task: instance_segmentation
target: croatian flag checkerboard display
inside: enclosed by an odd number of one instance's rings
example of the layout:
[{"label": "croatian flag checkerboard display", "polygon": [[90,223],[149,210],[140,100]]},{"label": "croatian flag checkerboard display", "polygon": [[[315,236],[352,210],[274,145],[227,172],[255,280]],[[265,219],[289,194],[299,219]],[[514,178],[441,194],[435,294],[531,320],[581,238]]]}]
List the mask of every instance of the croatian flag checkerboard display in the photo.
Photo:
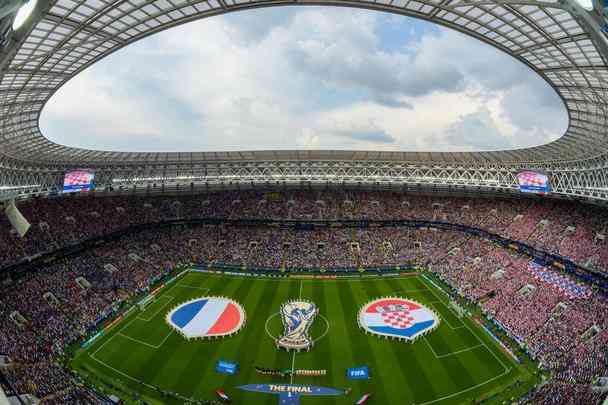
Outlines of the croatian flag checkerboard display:
[{"label": "croatian flag checkerboard display", "polygon": [[571,299],[585,299],[590,297],[593,291],[587,286],[576,282],[567,276],[538,264],[532,261],[528,265],[528,269],[536,279],[541,280],[559,290]]},{"label": "croatian flag checkerboard display", "polygon": [[222,297],[204,297],[189,301],[180,305],[169,312],[166,319],[169,324],[187,338],[198,338],[224,336],[232,334],[236,332],[243,326],[245,319],[245,315],[244,311],[240,305],[232,300]]},{"label": "croatian flag checkerboard display", "polygon": [[524,192],[533,193],[544,194],[550,192],[550,188],[549,181],[548,177],[544,174],[539,173],[534,171],[521,171],[517,176],[520,191]]},{"label": "croatian flag checkerboard display", "polygon": [[89,191],[93,189],[94,185],[93,183],[95,175],[93,171],[86,169],[81,169],[68,172],[65,174],[64,179],[63,192],[66,193],[86,191]]},{"label": "croatian flag checkerboard display", "polygon": [[439,318],[433,311],[414,301],[402,298],[393,297],[378,299],[370,302],[361,309],[359,315],[359,322],[361,327],[373,334],[410,340],[437,327],[439,323]]}]

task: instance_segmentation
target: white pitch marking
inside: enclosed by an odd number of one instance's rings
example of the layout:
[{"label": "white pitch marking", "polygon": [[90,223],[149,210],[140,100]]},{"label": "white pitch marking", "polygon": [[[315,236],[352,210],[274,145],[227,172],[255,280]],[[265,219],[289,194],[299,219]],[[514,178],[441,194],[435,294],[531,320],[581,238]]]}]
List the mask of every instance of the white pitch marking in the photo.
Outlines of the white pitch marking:
[{"label": "white pitch marking", "polygon": [[[495,358],[501,365],[505,370],[510,369],[504,363],[485,343],[470,327],[466,322],[462,321],[464,326],[465,327],[470,331],[472,335],[476,337],[476,338]],[[437,299],[441,300],[431,288],[428,289],[434,294]],[[425,284],[426,286],[426,281],[423,281]],[[450,307],[446,305],[448,308]]]},{"label": "white pitch marking", "polygon": [[276,341],[277,337],[273,336],[268,327],[270,320],[276,316],[280,314],[277,312],[278,313],[271,314],[267,319],[265,324],[265,328],[267,335],[273,339],[273,341]]},{"label": "white pitch marking", "polygon": [[162,340],[158,345],[154,345],[132,337],[119,332],[117,335],[140,344],[147,346],[156,350],[158,350],[166,341],[173,332],[173,330],[171,330]]},{"label": "white pitch marking", "polygon": [[158,347],[160,347],[166,342],[169,337],[173,333],[173,329],[172,328],[169,332],[161,342]]},{"label": "white pitch marking", "polygon": [[[265,330],[267,335],[274,341],[277,339],[270,331],[269,328],[269,323],[272,318],[279,315],[278,311],[277,313],[271,314],[267,319],[265,325]],[[324,315],[320,314],[319,313],[319,317],[320,317],[325,321],[326,325],[327,326],[325,331],[318,338],[314,339],[315,343],[320,340],[328,334],[330,327],[329,321],[328,320]]]},{"label": "white pitch marking", "polygon": [[[485,343],[470,327],[467,323],[463,321],[463,325],[470,331],[472,335],[476,337],[476,338],[495,358],[501,365],[505,370],[509,369],[504,363]],[[434,295],[439,299],[440,299],[435,293],[432,289],[429,288]],[[446,305],[448,308],[450,307]]]},{"label": "white pitch marking", "polygon": [[91,358],[92,358],[99,363],[108,368],[114,371],[131,380],[141,384],[151,389],[156,390],[156,387],[153,386],[142,381],[123,372],[113,367],[99,359],[93,354],[92,353]]},{"label": "white pitch marking", "polygon": [[173,296],[163,295],[161,295],[157,300],[164,297],[169,298],[169,301],[162,305],[159,310],[154,313],[151,317],[147,318],[141,317],[143,316],[139,316],[136,318],[142,321],[147,322],[148,322],[154,319],[174,298]]},{"label": "white pitch marking", "polygon": [[330,325],[328,320],[324,315],[320,314],[319,313],[319,317],[321,317],[325,322],[327,327],[323,334],[319,337],[318,338],[313,340],[315,343],[320,340],[327,335],[328,331],[329,333]]},{"label": "white pitch marking", "polygon": [[444,354],[437,354],[437,353],[432,346],[428,340],[427,337],[423,337],[426,343],[433,353],[435,357],[439,359],[442,358],[448,357],[473,350],[483,346],[482,344],[478,344],[474,346],[472,346],[459,350],[452,352],[451,352]]},{"label": "white pitch marking", "polygon": [[[92,359],[104,366],[125,377],[131,380],[141,384],[151,389],[156,390],[157,388],[138,379],[133,377],[126,373],[113,367],[101,360],[96,357],[96,354],[107,344],[114,339],[118,335],[125,337],[131,340],[137,340],[121,333],[124,330],[129,326],[136,320],[142,320],[137,316],[128,322],[121,328],[109,338],[98,348],[94,352],[89,355]],[[157,348],[156,349],[164,344],[169,337],[173,332],[171,329]],[[164,294],[180,284],[177,282],[164,291]],[[148,346],[153,346],[149,344],[142,341],[138,342]],[[196,288],[209,291],[209,288],[196,287]]]},{"label": "white pitch marking", "polygon": [[426,405],[442,401],[475,389],[487,384],[490,382],[502,377],[511,371],[510,367],[502,373],[483,382],[471,387],[462,390],[442,397],[429,401],[421,403],[417,405]]},{"label": "white pitch marking", "polygon": [[[123,331],[134,322],[137,320],[144,321],[138,315],[128,322],[121,328],[109,338],[97,349],[89,356],[93,357],[107,344],[111,341],[118,335],[120,335],[131,340],[136,341],[143,344],[147,346],[153,347],[157,349],[161,347],[166,341],[172,333],[174,331],[172,330],[168,333],[162,341],[160,345],[156,346],[150,344],[131,337],[121,333]],[[165,293],[178,286],[182,286],[177,282],[172,285],[166,290],[163,292]],[[205,290],[209,291],[211,289],[200,287],[195,287],[198,289]],[[165,297],[164,293],[161,297]]]},{"label": "white pitch marking", "polygon": [[[419,405],[426,405],[442,401],[442,400],[451,398],[460,394],[477,388],[497,379],[502,377],[510,372],[512,368],[506,366],[504,363],[485,343],[469,326],[466,322],[463,321],[463,325],[473,334],[483,347],[485,347],[496,360],[500,363],[504,370],[504,372],[497,376],[496,376],[476,385],[460,391],[429,401],[418,404]],[[441,300],[433,290],[430,287],[429,289],[435,297]],[[426,286],[426,281],[423,281],[425,284]]]},{"label": "white pitch marking", "polygon": [[159,347],[146,342],[140,340],[129,336],[119,332],[117,335],[137,343],[156,349]]},{"label": "white pitch marking", "polygon": [[493,350],[492,351],[480,337],[465,323],[465,326],[480,342],[493,356],[502,366],[505,370],[509,369],[499,357],[495,354]]},{"label": "white pitch marking", "polygon": [[[443,318],[443,321],[453,330],[461,329],[465,327],[464,324],[465,323],[461,321],[462,325],[460,326],[454,326],[449,323],[451,322],[448,322],[447,318]],[[440,301],[438,302],[430,302],[428,303],[432,306],[439,312],[439,311],[436,304],[439,303],[443,305],[445,307],[450,311],[451,311],[448,305]]]},{"label": "white pitch marking", "polygon": [[405,293],[425,292],[429,291],[429,289],[427,288],[423,288],[425,289],[421,289],[403,290],[398,290],[393,292],[394,294]]},{"label": "white pitch marking", "polygon": [[96,351],[91,354],[91,356],[93,356],[98,352],[108,343],[113,339],[114,339],[117,334],[120,333],[129,326],[136,320],[137,320],[137,317],[134,317],[131,321],[125,324],[119,331],[114,334],[99,347]]},{"label": "white pitch marking", "polygon": [[187,285],[178,283],[176,286],[177,287],[185,288],[194,289],[200,290],[208,292],[209,290],[209,288],[194,286]]}]

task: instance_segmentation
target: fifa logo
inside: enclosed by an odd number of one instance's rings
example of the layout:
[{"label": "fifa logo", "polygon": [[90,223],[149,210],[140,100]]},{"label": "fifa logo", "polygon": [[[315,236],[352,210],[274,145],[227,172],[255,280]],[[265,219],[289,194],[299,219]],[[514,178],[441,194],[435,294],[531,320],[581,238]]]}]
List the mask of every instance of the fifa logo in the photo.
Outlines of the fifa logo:
[{"label": "fifa logo", "polygon": [[276,340],[277,347],[281,347],[289,350],[293,349],[298,350],[309,350],[312,346],[314,342],[309,335],[309,330],[315,318],[318,313],[318,309],[314,303],[307,301],[288,301],[281,306],[280,313],[283,325],[283,335]]}]

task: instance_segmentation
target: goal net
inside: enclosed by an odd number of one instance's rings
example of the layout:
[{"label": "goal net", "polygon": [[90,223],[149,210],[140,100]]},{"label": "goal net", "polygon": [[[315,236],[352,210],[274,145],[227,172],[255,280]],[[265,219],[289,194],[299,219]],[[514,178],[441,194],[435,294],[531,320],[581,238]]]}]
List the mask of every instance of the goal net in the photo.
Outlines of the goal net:
[{"label": "goal net", "polygon": [[150,295],[146,297],[138,302],[137,305],[139,307],[140,311],[144,311],[152,302],[154,302],[155,297],[154,295]]}]

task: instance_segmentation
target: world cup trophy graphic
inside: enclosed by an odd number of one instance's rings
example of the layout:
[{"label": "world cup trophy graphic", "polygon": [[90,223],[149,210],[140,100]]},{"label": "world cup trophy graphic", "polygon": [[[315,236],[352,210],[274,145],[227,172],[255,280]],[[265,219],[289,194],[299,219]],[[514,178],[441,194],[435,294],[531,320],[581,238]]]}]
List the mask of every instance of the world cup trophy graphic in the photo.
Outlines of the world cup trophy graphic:
[{"label": "world cup trophy graphic", "polygon": [[318,313],[318,309],[314,303],[307,301],[297,301],[293,300],[282,304],[280,311],[284,332],[282,336],[278,338],[276,342],[277,346],[289,350],[293,349],[298,350],[309,350],[312,346],[314,342],[308,335],[309,330],[315,318]]}]

